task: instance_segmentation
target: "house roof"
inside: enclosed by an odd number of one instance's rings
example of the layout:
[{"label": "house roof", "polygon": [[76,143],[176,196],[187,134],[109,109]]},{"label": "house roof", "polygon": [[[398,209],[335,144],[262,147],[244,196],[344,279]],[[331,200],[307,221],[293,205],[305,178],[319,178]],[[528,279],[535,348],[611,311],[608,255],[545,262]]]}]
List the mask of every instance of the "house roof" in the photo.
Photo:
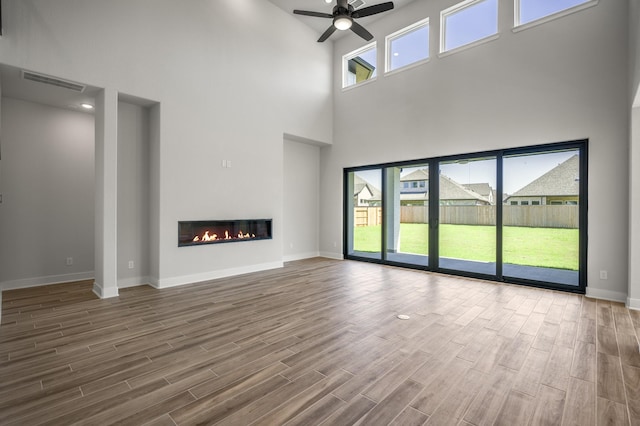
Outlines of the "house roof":
[{"label": "house roof", "polygon": [[440,177],[440,200],[478,200],[490,204],[490,200],[476,192],[466,188],[445,175],[441,174]]},{"label": "house roof", "polygon": [[382,195],[381,190],[377,188],[368,182],[357,175],[354,174],[354,196],[360,193],[366,187],[372,195],[371,199],[376,200],[381,200]]},{"label": "house roof", "polygon": [[405,176],[401,177],[400,180],[401,182],[408,181],[417,181],[428,180],[429,178],[429,174],[427,169],[418,169]]},{"label": "house roof", "polygon": [[[486,188],[486,196],[480,192],[469,189],[453,180],[445,175],[440,174],[440,200],[475,200],[490,204],[490,200],[486,197],[489,195],[491,188],[488,183],[472,184],[470,185]],[[429,181],[429,173],[427,169],[418,169],[405,176],[401,177],[399,181]],[[413,193],[414,191],[403,190],[402,199],[429,199],[423,188],[418,190],[421,196],[409,196],[409,193]]]},{"label": "house roof", "polygon": [[483,196],[488,197],[492,195],[493,189],[489,184],[490,183],[471,183],[469,184],[463,184],[463,186],[467,189],[475,192]]},{"label": "house roof", "polygon": [[576,154],[519,190],[510,195],[512,197],[539,196],[574,196],[579,195],[579,156]]}]

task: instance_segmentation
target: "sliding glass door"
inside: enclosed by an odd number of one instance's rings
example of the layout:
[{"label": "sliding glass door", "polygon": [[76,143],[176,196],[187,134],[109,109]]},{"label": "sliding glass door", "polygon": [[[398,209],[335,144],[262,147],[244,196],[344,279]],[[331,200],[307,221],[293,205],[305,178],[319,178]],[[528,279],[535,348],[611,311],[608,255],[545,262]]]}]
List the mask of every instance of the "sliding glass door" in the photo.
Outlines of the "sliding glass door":
[{"label": "sliding glass door", "polygon": [[439,166],[439,268],[485,275],[496,275],[496,204],[500,204],[496,199],[496,156],[440,161]]},{"label": "sliding glass door", "polygon": [[387,164],[345,170],[345,257],[349,258],[516,283],[584,292],[586,285],[586,243],[587,141],[564,143]]},{"label": "sliding glass door", "polygon": [[385,245],[386,259],[391,262],[413,265],[429,266],[429,167],[427,163],[408,167],[386,167],[385,192]]},{"label": "sliding glass door", "polygon": [[349,173],[347,177],[347,191],[350,195],[346,201],[348,207],[349,231],[347,241],[347,247],[349,255],[373,259],[382,259],[382,169],[377,168],[368,170],[362,170]]},{"label": "sliding glass door", "polygon": [[503,276],[573,286],[579,286],[580,244],[580,186],[581,165],[579,149],[526,153],[506,156],[503,161],[504,173],[505,202],[503,208]]}]

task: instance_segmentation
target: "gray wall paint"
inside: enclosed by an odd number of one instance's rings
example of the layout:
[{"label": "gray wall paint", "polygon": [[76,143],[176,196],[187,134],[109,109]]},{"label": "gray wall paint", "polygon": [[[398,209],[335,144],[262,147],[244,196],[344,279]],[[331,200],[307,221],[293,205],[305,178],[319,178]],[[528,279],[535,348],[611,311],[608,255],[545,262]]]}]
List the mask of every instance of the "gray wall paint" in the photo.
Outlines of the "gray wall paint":
[{"label": "gray wall paint", "polygon": [[[330,143],[332,138],[332,44],[316,44],[317,33],[267,1],[183,2],[168,0],[101,1],[49,0],[5,0],[3,6],[6,36],[0,44],[0,58],[7,64],[160,102],[159,149],[151,168],[160,183],[153,200],[159,204],[157,254],[152,263],[159,276],[151,277],[161,286],[211,279],[224,274],[277,266],[282,262],[283,161],[282,142],[284,133]],[[274,218],[274,240],[189,248],[177,248],[177,224],[178,220],[203,219],[262,218]],[[232,160],[233,168],[221,168],[222,159]]]},{"label": "gray wall paint", "polygon": [[285,139],[283,148],[284,154],[284,184],[283,239],[284,243],[283,254],[285,261],[316,256],[319,254],[319,199],[320,177],[320,147]]},{"label": "gray wall paint", "polygon": [[630,209],[629,232],[629,277],[627,305],[636,309],[640,309],[640,282],[634,278],[640,276],[640,266],[637,261],[640,257],[640,225],[637,219],[640,214],[640,107],[632,108],[631,115],[631,142],[629,159],[630,169],[630,173],[629,177],[630,183]]},{"label": "gray wall paint", "polygon": [[[149,135],[149,113],[147,109],[139,106],[124,102],[118,102],[118,244],[118,275],[119,287],[130,285],[137,285],[147,283],[150,272],[149,258],[150,248],[150,236],[153,231],[150,225],[150,217],[149,202],[150,198],[149,181],[150,177],[149,158],[150,148]],[[129,261],[133,261],[133,268],[129,269]]]},{"label": "gray wall paint", "polygon": [[[93,193],[94,171],[94,120],[91,114],[75,112],[8,98],[2,98],[2,113],[1,117],[3,146],[1,175],[3,202],[0,207],[0,284],[6,288],[60,281],[73,280],[76,274],[88,273],[91,277],[94,266],[94,198]],[[73,265],[66,266],[66,257],[73,257]]]},{"label": "gray wall paint", "polygon": [[[628,145],[629,141],[627,12],[628,2],[599,2],[598,6],[516,33],[511,32],[512,2],[501,2],[499,39],[441,58],[437,54],[440,10],[455,4],[455,0],[435,0],[427,2],[415,2],[368,26],[378,41],[378,71],[383,69],[383,41],[385,35],[428,16],[431,21],[431,60],[427,64],[389,76],[379,75],[375,82],[343,92],[340,87],[341,57],[365,43],[351,36],[336,42],[334,56],[334,144],[322,151],[321,250],[341,254],[342,198],[342,167],[353,166],[589,138],[589,225],[588,282],[590,294],[620,300],[626,298],[628,243]],[[600,269],[609,270],[609,280],[599,280]],[[340,249],[332,248],[335,241]]]},{"label": "gray wall paint", "polygon": [[640,107],[640,24],[640,0],[629,0],[629,20],[630,24],[629,33],[629,46],[630,58],[629,62],[631,69],[631,100],[635,102],[635,107]]},{"label": "gray wall paint", "polygon": [[[640,265],[634,260],[640,257],[640,228],[636,219],[640,213],[640,90],[639,86],[640,82],[640,0],[630,0],[630,10],[629,14],[630,22],[629,32],[630,36],[629,43],[631,77],[630,100],[633,104],[631,115],[631,131],[629,164],[630,170],[629,177],[630,183],[629,196],[630,202],[629,219],[629,277],[637,277],[640,272]],[[637,280],[629,279],[627,305],[640,310],[640,284]]]}]

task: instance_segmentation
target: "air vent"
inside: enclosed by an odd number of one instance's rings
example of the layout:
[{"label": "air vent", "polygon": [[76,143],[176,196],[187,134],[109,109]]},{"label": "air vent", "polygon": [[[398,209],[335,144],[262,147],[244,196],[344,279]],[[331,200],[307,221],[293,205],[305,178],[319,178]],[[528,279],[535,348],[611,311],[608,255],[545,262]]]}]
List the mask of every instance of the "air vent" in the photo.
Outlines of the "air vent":
[{"label": "air vent", "polygon": [[353,6],[354,10],[356,10],[360,8],[365,5],[365,2],[362,0],[350,0],[349,3],[349,4]]},{"label": "air vent", "polygon": [[22,75],[23,79],[41,83],[55,86],[75,91],[81,93],[85,90],[85,86],[77,83],[72,82],[59,79],[52,77],[23,70]]}]

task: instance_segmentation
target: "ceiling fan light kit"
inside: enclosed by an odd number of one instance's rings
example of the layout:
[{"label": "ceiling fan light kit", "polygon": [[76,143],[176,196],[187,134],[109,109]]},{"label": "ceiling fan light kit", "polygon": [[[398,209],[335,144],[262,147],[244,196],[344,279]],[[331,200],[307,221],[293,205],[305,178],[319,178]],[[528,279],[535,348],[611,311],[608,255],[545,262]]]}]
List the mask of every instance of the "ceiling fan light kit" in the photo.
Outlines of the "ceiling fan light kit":
[{"label": "ceiling fan light kit", "polygon": [[352,27],[353,21],[349,16],[339,16],[334,19],[334,24],[335,28],[342,31],[350,29]]},{"label": "ceiling fan light kit", "polygon": [[334,6],[332,14],[311,11],[299,10],[293,10],[294,14],[316,17],[333,19],[333,23],[318,40],[318,42],[323,42],[333,34],[337,29],[342,31],[350,29],[360,37],[368,41],[373,40],[373,35],[360,25],[353,20],[356,19],[373,15],[391,10],[394,8],[393,2],[387,2],[355,10],[352,5],[348,4],[348,0],[337,0],[336,6]]}]

